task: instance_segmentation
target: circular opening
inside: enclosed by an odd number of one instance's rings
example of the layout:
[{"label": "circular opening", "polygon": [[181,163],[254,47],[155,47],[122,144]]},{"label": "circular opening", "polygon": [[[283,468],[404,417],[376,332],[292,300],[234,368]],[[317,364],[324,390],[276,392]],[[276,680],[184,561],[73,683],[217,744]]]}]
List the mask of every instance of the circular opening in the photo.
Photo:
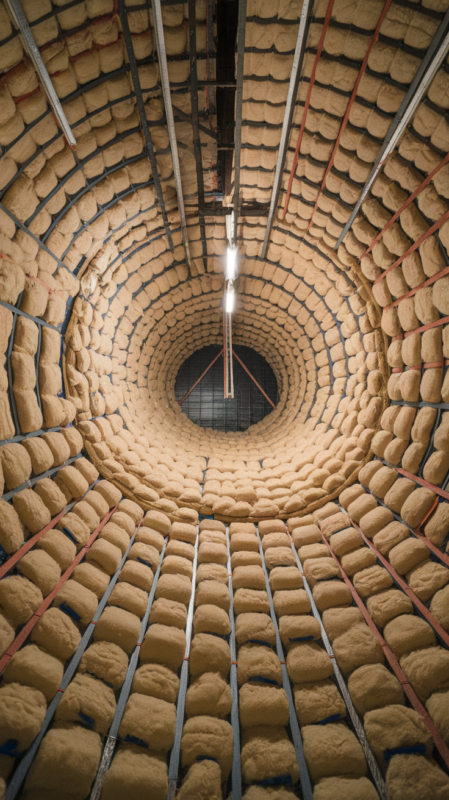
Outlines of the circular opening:
[{"label": "circular opening", "polygon": [[[194,352],[182,365],[177,376],[175,386],[175,396],[188,418],[201,427],[210,428],[224,432],[233,431],[244,431],[261,420],[272,411],[273,407],[260,390],[262,389],[275,406],[278,401],[278,391],[277,382],[273,371],[265,359],[250,347],[233,345],[234,352],[253,376],[254,381],[234,355],[233,360],[234,388],[234,398],[224,400],[224,373],[223,356],[219,355],[222,348],[217,345],[211,345]],[[218,355],[216,362],[209,366]],[[206,375],[200,378],[207,369]]]}]

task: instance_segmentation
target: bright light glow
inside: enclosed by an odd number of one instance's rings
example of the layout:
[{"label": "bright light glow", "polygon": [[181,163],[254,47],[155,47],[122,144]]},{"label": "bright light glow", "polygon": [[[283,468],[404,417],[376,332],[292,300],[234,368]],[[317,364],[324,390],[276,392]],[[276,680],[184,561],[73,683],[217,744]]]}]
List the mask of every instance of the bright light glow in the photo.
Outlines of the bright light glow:
[{"label": "bright light glow", "polygon": [[226,291],[225,298],[225,309],[226,313],[231,313],[234,309],[234,291],[233,287],[228,287]]},{"label": "bright light glow", "polygon": [[226,272],[225,274],[226,280],[231,281],[235,280],[236,276],[237,268],[237,249],[232,247],[228,246],[226,256]]}]

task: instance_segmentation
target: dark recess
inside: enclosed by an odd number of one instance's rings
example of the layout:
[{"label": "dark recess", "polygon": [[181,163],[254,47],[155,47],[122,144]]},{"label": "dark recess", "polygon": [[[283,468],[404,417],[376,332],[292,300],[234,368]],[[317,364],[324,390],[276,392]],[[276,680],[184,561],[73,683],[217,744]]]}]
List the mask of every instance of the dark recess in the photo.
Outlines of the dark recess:
[{"label": "dark recess", "polygon": [[[235,359],[233,359],[234,379],[234,399],[225,400],[223,396],[223,359],[221,356],[181,406],[182,410],[192,421],[200,426],[225,432],[232,431],[244,431],[249,427],[264,418],[273,409],[251,379]],[[175,395],[178,402],[184,397],[221,349],[219,345],[210,345],[197,351],[184,362],[178,373],[175,386]],[[275,405],[278,401],[278,392],[276,379],[272,369],[263,357],[252,349],[244,346],[234,345],[234,350]]]}]

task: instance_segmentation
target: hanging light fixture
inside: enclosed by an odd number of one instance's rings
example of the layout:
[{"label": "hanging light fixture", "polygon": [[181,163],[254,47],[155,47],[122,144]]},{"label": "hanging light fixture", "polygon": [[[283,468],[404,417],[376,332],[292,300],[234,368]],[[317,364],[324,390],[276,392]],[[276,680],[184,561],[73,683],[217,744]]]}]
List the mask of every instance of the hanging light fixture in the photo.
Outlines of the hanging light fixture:
[{"label": "hanging light fixture", "polygon": [[226,289],[225,298],[225,311],[229,314],[233,312],[234,308],[235,295],[234,294],[234,287],[232,283],[229,283]]}]

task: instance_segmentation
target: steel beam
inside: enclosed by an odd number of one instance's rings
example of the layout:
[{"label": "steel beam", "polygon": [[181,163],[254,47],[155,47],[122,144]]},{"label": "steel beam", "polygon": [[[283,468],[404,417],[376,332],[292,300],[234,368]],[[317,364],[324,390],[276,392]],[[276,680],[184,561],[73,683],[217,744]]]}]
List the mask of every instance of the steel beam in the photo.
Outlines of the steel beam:
[{"label": "steel beam", "polygon": [[[235,219],[238,220],[240,213],[240,178],[241,156],[242,120],[243,90],[244,59],[245,45],[246,17],[247,0],[239,0],[237,34],[237,58],[236,81],[235,125],[235,144],[234,167],[234,207]],[[237,239],[237,223],[235,226],[235,239]]]},{"label": "steel beam", "polygon": [[223,347],[197,380],[183,398],[179,401],[178,405],[182,405],[187,398],[200,382],[202,379],[216,362],[223,353]]},{"label": "steel beam", "polygon": [[191,110],[193,134],[193,143],[196,166],[199,221],[203,250],[203,258],[204,268],[207,273],[207,247],[204,214],[204,203],[205,201],[203,168],[199,125],[198,98],[197,60],[196,43],[196,0],[188,0],[189,23],[189,47],[190,69],[191,103]]},{"label": "steel beam", "polygon": [[53,111],[70,147],[76,147],[76,141],[61,104],[44,63],[39,49],[36,43],[23,10],[18,0],[6,0],[7,6],[16,27],[19,29],[22,40],[35,68]]},{"label": "steel beam", "polygon": [[430,84],[449,51],[449,9],[445,15],[424,57],[393,121],[390,126],[372,169],[350,216],[334,247],[336,251],[342,242],[355,219],[364,200],[386,160],[393,151],[428,89]]},{"label": "steel beam", "polygon": [[276,167],[273,187],[271,195],[267,224],[261,257],[265,259],[272,226],[278,202],[281,186],[286,155],[289,144],[292,124],[299,83],[304,57],[308,31],[313,4],[313,0],[305,0],[302,7],[294,56],[287,98]]},{"label": "steel beam", "polygon": [[174,247],[167,215],[157,163],[150,132],[147,121],[145,109],[136,60],[133,47],[125,4],[125,0],[118,0],[118,4],[123,36],[127,52],[130,69],[135,91],[138,110],[141,122],[148,154],[152,170],[154,183],[169,244],[172,254],[174,251]]},{"label": "steel beam", "polygon": [[265,398],[273,408],[276,408],[275,404],[268,396],[243,362],[236,353],[234,349],[232,349],[232,353],[238,362],[249,376],[254,383]]},{"label": "steel beam", "polygon": [[183,241],[187,264],[190,272],[191,268],[191,258],[187,230],[185,208],[181,174],[173,111],[168,73],[167,58],[160,0],[151,0],[154,28],[163,95],[172,160],[178,203]]}]

